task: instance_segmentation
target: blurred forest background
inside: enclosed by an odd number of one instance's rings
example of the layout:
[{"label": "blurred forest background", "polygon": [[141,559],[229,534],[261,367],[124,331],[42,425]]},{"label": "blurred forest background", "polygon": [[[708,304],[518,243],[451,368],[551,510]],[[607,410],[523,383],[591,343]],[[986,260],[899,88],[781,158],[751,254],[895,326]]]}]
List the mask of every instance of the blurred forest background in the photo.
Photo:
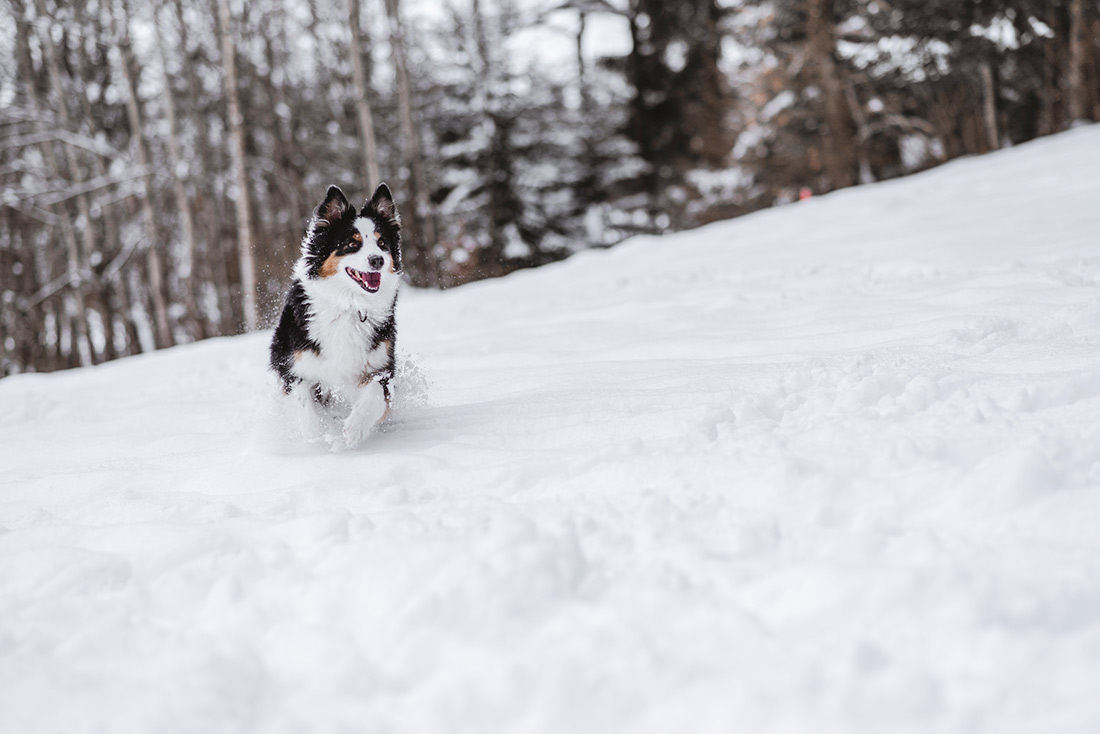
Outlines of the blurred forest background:
[{"label": "blurred forest background", "polygon": [[919,171],[958,156],[982,153],[1100,118],[1100,4],[1095,0],[390,0],[164,0],[2,0],[0,18],[0,375],[85,365],[199,339],[265,327],[276,314],[307,218],[331,182],[361,201],[381,178],[393,187],[404,217],[406,277],[417,286],[447,287],[553,261],[584,248],[608,246],[634,234],[673,231],[830,191]]}]

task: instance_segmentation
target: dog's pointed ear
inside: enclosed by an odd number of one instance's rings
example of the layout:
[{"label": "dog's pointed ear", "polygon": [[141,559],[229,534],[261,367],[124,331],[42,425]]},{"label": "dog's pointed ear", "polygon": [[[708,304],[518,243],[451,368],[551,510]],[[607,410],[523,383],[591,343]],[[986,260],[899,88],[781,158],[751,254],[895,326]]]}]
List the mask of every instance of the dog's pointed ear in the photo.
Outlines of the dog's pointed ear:
[{"label": "dog's pointed ear", "polygon": [[379,215],[396,225],[400,225],[400,217],[389,188],[385,183],[380,183],[371,198],[369,203]]},{"label": "dog's pointed ear", "polygon": [[352,208],[339,187],[333,185],[328,188],[325,198],[317,208],[315,214],[316,223],[320,227],[329,227],[342,219]]}]

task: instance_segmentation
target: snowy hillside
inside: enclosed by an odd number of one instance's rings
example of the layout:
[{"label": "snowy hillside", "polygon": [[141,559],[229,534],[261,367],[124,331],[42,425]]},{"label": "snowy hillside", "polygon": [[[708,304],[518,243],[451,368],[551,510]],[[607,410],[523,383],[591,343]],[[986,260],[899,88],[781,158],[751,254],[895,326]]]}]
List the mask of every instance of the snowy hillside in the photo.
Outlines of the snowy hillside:
[{"label": "snowy hillside", "polygon": [[443,293],[405,292],[399,314],[403,397],[387,430],[353,453],[293,440],[273,407],[274,379],[265,372],[267,334],[217,340],[75,372],[0,380],[0,732],[595,732],[838,732],[1094,732],[1100,730],[1100,185],[1100,128],[1094,126],[904,180],[834,194],[684,234],[583,253],[565,263]]}]

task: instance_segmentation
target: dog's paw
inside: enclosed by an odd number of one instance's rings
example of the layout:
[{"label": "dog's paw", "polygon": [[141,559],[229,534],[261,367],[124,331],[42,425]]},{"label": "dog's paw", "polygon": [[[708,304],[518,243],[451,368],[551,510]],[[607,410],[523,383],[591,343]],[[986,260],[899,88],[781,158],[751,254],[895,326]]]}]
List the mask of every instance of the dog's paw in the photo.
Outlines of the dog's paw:
[{"label": "dog's paw", "polygon": [[343,432],[346,443],[350,446],[356,446],[366,439],[374,429],[385,417],[388,411],[388,406],[382,386],[373,381],[362,389],[354,404],[350,413],[344,422]]}]

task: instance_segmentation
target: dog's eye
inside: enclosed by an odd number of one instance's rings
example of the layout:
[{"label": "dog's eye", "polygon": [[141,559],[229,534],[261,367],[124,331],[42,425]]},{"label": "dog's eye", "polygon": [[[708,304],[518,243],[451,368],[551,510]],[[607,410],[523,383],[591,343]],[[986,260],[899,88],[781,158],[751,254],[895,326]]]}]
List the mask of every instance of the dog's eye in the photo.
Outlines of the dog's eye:
[{"label": "dog's eye", "polygon": [[384,240],[380,239],[378,242],[378,246],[380,250],[387,252],[389,251],[389,246]]}]

